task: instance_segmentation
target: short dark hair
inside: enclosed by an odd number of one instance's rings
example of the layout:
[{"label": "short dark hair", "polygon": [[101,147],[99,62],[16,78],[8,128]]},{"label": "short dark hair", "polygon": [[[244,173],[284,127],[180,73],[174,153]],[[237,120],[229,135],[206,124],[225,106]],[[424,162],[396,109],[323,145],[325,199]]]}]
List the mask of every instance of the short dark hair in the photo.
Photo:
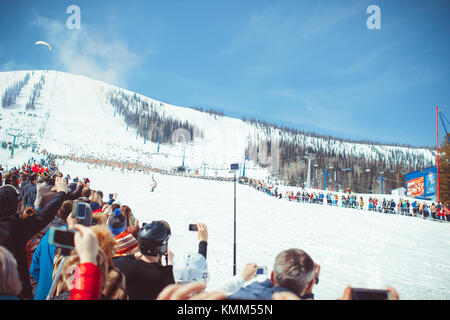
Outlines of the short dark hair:
[{"label": "short dark hair", "polygon": [[90,188],[88,187],[84,187],[82,190],[82,196],[88,198],[90,196],[91,192]]},{"label": "short dark hair", "polygon": [[58,215],[61,220],[66,220],[73,208],[73,201],[71,200],[65,200],[61,206],[58,211]]},{"label": "short dark hair", "polygon": [[313,279],[315,266],[313,261],[307,253],[299,249],[289,249],[279,253],[276,257],[273,270],[274,274],[274,285],[283,287],[290,290],[299,296],[303,295],[311,280]]}]

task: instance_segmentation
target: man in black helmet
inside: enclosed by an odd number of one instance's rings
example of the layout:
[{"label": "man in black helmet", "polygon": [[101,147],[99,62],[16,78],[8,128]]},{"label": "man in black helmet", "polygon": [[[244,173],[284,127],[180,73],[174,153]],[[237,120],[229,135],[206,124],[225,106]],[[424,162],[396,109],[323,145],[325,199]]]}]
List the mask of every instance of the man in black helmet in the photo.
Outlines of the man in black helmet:
[{"label": "man in black helmet", "polygon": [[132,255],[122,257],[114,258],[113,263],[121,272],[125,274],[127,291],[130,300],[152,300],[156,299],[158,295],[167,285],[175,283],[173,273],[173,254],[168,248],[168,241],[171,234],[170,227],[166,221],[154,221],[149,224],[144,224],[138,233],[139,252]]}]

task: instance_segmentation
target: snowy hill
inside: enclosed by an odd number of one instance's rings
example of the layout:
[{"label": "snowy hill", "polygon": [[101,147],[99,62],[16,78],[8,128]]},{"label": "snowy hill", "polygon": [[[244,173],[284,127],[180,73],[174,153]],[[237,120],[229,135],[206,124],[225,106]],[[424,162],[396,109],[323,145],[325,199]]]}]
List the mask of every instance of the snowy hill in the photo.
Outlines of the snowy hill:
[{"label": "snowy hill", "polygon": [[[34,145],[37,150],[42,150],[61,155],[71,154],[102,159],[114,159],[122,161],[136,161],[159,168],[166,169],[181,165],[184,157],[184,164],[191,169],[208,170],[206,174],[213,175],[222,172],[227,172],[230,163],[237,162],[242,163],[250,143],[254,143],[275,135],[286,141],[290,141],[312,150],[325,149],[345,157],[364,157],[372,159],[389,159],[410,165],[420,165],[433,162],[433,152],[428,149],[355,143],[332,139],[295,134],[275,128],[267,128],[237,119],[205,113],[193,109],[170,105],[87,77],[56,71],[18,71],[0,73],[0,94],[4,95],[7,90],[30,75],[28,81],[16,90],[18,94],[14,104],[0,110],[0,137],[3,143],[12,143],[15,135],[17,145]],[[161,143],[159,153],[155,128],[147,127],[139,121],[156,112],[161,118],[188,123],[194,127],[193,140],[188,143],[167,143],[167,132],[165,135],[166,143]],[[138,129],[128,125],[130,120],[119,114],[117,106],[111,103],[113,97],[126,109],[128,117],[132,113],[139,124]],[[267,177],[267,170],[263,170],[252,161],[247,167],[247,175]]]}]

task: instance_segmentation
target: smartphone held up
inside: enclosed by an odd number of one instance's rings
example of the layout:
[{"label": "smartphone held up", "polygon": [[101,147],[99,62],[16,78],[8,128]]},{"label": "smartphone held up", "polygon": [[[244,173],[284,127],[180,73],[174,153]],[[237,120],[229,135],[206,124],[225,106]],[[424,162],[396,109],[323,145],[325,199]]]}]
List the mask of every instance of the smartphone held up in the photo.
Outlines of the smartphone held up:
[{"label": "smartphone held up", "polygon": [[63,228],[50,227],[49,232],[49,244],[53,245],[56,247],[61,247],[70,249],[74,249],[75,245],[74,237],[76,231]]},{"label": "smartphone held up", "polygon": [[390,294],[388,290],[371,289],[363,288],[352,288],[352,300],[390,300]]}]

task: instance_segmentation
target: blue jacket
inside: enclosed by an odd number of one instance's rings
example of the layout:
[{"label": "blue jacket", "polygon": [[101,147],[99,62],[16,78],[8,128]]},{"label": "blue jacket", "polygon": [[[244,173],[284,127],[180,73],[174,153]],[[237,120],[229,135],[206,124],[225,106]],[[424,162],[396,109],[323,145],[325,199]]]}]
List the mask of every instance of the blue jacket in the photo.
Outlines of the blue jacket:
[{"label": "blue jacket", "polygon": [[49,244],[48,239],[49,232],[47,232],[41,240],[38,245],[33,255],[32,262],[30,268],[30,274],[33,278],[38,284],[35,293],[34,300],[45,300],[51,287],[52,282],[53,268],[53,262],[55,254],[56,247]]},{"label": "blue jacket", "polygon": [[[291,291],[285,288],[281,287],[274,287],[271,281],[268,279],[263,282],[258,282],[256,281],[247,286],[240,289],[235,293],[228,297],[230,299],[256,300],[271,300],[273,293],[286,291],[291,292]],[[309,298],[313,298],[313,295],[306,295],[302,297],[304,299]]]}]

